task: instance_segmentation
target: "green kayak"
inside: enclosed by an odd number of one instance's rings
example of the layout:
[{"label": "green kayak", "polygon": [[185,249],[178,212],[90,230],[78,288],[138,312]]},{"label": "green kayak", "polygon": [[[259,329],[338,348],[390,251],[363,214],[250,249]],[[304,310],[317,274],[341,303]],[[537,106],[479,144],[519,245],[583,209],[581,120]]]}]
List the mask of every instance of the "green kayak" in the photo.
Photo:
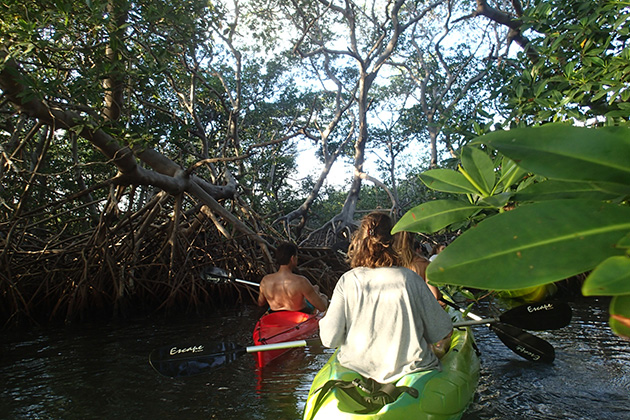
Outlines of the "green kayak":
[{"label": "green kayak", "polygon": [[504,299],[518,303],[536,303],[552,297],[559,290],[555,282],[543,285],[535,286],[523,289],[511,290],[504,290],[495,292],[498,297]]},{"label": "green kayak", "polygon": [[455,328],[452,338],[451,350],[441,359],[442,371],[435,370],[419,372],[407,375],[376,393],[359,374],[341,366],[338,361],[335,353],[317,374],[310,389],[305,409],[304,420],[377,419],[419,419],[433,420],[460,419],[474,395],[479,379],[480,363],[471,327]]}]

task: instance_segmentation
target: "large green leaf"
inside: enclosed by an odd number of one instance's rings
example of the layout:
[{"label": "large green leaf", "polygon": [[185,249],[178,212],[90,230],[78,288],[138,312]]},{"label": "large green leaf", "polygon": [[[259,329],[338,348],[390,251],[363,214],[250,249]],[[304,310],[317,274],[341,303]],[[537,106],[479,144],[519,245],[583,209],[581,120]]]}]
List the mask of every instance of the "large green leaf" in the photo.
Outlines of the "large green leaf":
[{"label": "large green leaf", "polygon": [[578,182],[573,182],[558,180],[547,180],[547,181],[535,183],[519,191],[513,198],[517,201],[541,201],[545,200],[587,198],[597,200],[608,200],[617,198],[630,193],[630,186],[624,186],[617,184],[612,185],[608,183]]},{"label": "large green leaf", "polygon": [[630,294],[630,259],[626,256],[615,256],[607,259],[595,268],[582,285],[582,294],[585,296],[596,296],[617,295]]},{"label": "large green leaf", "polygon": [[423,172],[420,176],[421,181],[428,187],[435,190],[452,193],[465,194],[480,194],[480,192],[460,173],[453,170],[443,169],[434,169]]},{"label": "large green leaf", "polygon": [[413,208],[403,215],[403,216],[394,226],[392,230],[392,234],[401,231],[407,231],[421,233],[433,233],[453,223],[463,221],[483,208],[469,203],[451,200],[436,200],[424,203]]},{"label": "large green leaf", "polygon": [[622,337],[630,338],[630,294],[619,296],[614,296],[609,307],[610,315],[609,323],[614,333]]},{"label": "large green leaf", "polygon": [[507,191],[511,186],[511,185],[520,180],[528,173],[525,170],[516,165],[516,163],[507,157],[503,156],[501,159],[501,164],[499,168],[499,179],[497,183],[501,186],[502,190],[500,191]]},{"label": "large green leaf", "polygon": [[491,290],[507,290],[520,289],[561,280],[592,269],[608,257],[624,254],[624,250],[614,246],[630,229],[630,207],[587,200],[556,200],[525,205],[489,218],[464,233],[444,250],[428,267],[427,276],[433,283],[458,285]]},{"label": "large green leaf", "polygon": [[494,164],[488,155],[483,151],[475,147],[463,147],[461,154],[461,160],[463,169],[472,180],[478,190],[485,196],[491,195],[495,182]]},{"label": "large green leaf", "polygon": [[487,197],[482,198],[478,203],[480,205],[486,205],[490,207],[501,208],[505,206],[510,200],[513,194],[509,192],[502,192],[504,193],[497,194]]},{"label": "large green leaf", "polygon": [[620,240],[617,244],[618,247],[625,248],[630,248],[630,232],[629,234],[622,238]]},{"label": "large green leaf", "polygon": [[625,127],[608,127],[593,129],[560,124],[548,124],[540,127],[515,129],[507,131],[498,131],[482,136],[478,140],[495,148],[518,163],[522,167],[529,171],[550,178],[569,180],[598,181],[630,185],[630,166],[628,162],[630,155],[630,129]]}]

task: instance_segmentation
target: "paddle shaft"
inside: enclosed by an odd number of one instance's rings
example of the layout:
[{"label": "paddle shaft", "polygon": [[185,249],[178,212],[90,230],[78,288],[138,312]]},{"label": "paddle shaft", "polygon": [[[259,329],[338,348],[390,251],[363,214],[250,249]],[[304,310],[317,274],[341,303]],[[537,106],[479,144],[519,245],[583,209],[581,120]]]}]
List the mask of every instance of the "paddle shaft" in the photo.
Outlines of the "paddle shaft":
[{"label": "paddle shaft", "polygon": [[[476,321],[480,321],[484,319],[482,317],[470,312],[468,312],[463,308],[450,301],[443,299],[442,302],[443,302],[455,309],[461,312],[470,318]],[[499,320],[494,318],[495,322]],[[490,323],[489,321],[488,324]]]},{"label": "paddle shaft", "polygon": [[234,361],[244,354],[265,351],[281,350],[320,344],[319,338],[276,343],[246,347],[231,343],[224,342],[218,343],[198,343],[194,345],[174,346],[166,346],[153,350],[149,356],[149,363],[160,374],[171,377],[185,377],[207,372],[230,363]]},{"label": "paddle shaft", "polygon": [[227,278],[236,282],[252,286],[257,287],[261,286],[260,285],[259,283],[252,282],[240,279],[233,278],[229,278],[229,277]]},{"label": "paddle shaft", "polygon": [[464,321],[453,323],[453,328],[461,327],[479,325],[488,325],[499,322],[500,321],[496,318],[481,318],[473,320],[465,321]]},{"label": "paddle shaft", "polygon": [[307,340],[298,340],[286,342],[273,343],[269,344],[251,346],[245,347],[245,351],[248,353],[276,350],[293,348],[304,347],[311,345],[320,343],[320,339],[309,339]]}]

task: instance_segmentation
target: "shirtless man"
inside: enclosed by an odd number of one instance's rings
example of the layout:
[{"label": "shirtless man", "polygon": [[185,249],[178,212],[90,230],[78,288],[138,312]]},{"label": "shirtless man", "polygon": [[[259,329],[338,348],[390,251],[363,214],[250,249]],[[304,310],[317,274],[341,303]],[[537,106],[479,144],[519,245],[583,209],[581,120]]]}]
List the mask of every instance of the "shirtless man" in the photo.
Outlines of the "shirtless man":
[{"label": "shirtless man", "polygon": [[264,276],[260,284],[260,291],[258,299],[258,305],[263,306],[267,303],[272,311],[278,311],[282,310],[311,312],[309,304],[322,312],[326,311],[328,304],[328,300],[326,296],[319,292],[318,286],[313,286],[307,278],[293,273],[293,269],[297,268],[298,260],[297,253],[298,249],[296,245],[289,243],[281,243],[276,250],[276,258],[279,268],[277,272]]}]

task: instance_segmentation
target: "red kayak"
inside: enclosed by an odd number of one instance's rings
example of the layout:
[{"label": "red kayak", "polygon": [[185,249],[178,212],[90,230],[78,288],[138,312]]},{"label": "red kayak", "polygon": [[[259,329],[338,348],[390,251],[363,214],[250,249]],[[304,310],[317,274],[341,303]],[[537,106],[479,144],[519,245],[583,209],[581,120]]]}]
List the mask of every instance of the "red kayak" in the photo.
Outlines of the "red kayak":
[{"label": "red kayak", "polygon": [[[312,314],[296,311],[278,311],[264,314],[258,321],[255,326],[253,334],[253,340],[255,345],[269,344],[289,341],[300,340],[312,337],[318,330],[318,326],[319,320],[323,317],[323,313],[317,312]],[[291,349],[281,349],[255,353],[257,360],[257,367],[263,367],[271,361]]]}]

